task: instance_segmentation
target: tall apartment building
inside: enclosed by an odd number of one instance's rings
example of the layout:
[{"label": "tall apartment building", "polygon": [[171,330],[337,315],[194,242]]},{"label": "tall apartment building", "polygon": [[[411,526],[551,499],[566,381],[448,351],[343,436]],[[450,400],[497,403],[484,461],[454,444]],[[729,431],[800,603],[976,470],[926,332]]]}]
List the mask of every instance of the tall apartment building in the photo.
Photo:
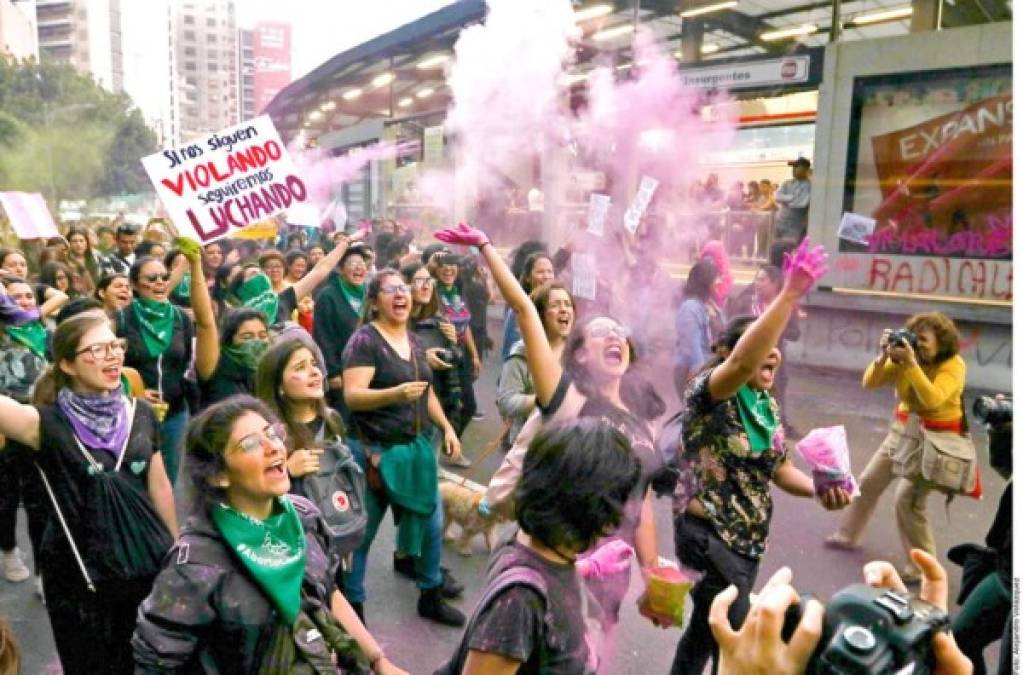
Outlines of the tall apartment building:
[{"label": "tall apartment building", "polygon": [[91,74],[99,84],[110,91],[118,92],[123,90],[123,58],[120,7],[120,0],[36,0],[36,13],[40,61],[69,63],[81,72]]},{"label": "tall apartment building", "polygon": [[237,4],[232,0],[179,0],[173,4],[172,20],[173,24],[170,71],[173,75],[172,111],[176,142],[183,143],[239,122],[238,33],[235,9]]},{"label": "tall apartment building", "polygon": [[9,56],[19,60],[30,58],[38,60],[39,55],[36,23],[34,5],[30,2],[12,2],[12,0],[0,0],[0,56]]},{"label": "tall apartment building", "polygon": [[252,29],[239,30],[239,61],[240,83],[239,97],[241,120],[249,119],[258,115],[291,80],[291,24],[265,21],[256,23]]}]

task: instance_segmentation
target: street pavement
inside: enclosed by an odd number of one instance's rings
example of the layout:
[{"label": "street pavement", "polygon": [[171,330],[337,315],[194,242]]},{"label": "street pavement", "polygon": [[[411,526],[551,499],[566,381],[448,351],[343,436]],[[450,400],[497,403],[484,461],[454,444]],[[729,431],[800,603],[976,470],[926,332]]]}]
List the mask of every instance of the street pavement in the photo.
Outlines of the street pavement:
[{"label": "street pavement", "polygon": [[[901,551],[894,517],[893,488],[884,495],[866,534],[862,551],[844,552],[824,548],[821,541],[834,529],[837,516],[808,501],[775,491],[775,509],[768,552],[762,563],[757,588],[782,564],[792,567],[796,589],[825,598],[849,583],[860,581],[862,565],[872,559],[890,559],[901,567]],[[414,674],[431,673],[453,654],[462,632],[420,619],[416,613],[417,591],[413,583],[392,572],[394,529],[390,518],[385,519],[372,549],[367,580],[366,622],[393,662]],[[793,367],[787,402],[789,420],[798,430],[845,424],[856,473],[863,468],[885,434],[893,400],[891,390],[863,391],[858,375]],[[950,546],[965,541],[982,541],[993,518],[1004,484],[986,464],[986,439],[979,423],[970,420],[981,459],[985,498],[980,501],[957,497],[946,511],[943,497],[931,496],[930,517],[941,558]],[[681,630],[655,628],[636,612],[635,601],[641,591],[636,570],[631,588],[622,609],[615,663],[609,672],[627,674],[667,674]],[[59,673],[47,617],[31,581],[15,585],[0,579],[0,614],[10,622],[21,645],[24,674]],[[468,458],[478,457],[501,430],[494,402],[499,363],[492,353],[476,388],[485,419],[471,423],[463,440]],[[476,538],[472,557],[461,557],[450,545],[445,546],[444,562],[466,586],[465,597],[456,604],[469,616],[485,582],[487,555],[481,538]],[[675,559],[669,499],[657,500],[655,510],[660,554]],[[468,469],[450,469],[484,484],[500,462],[500,455],[493,454]],[[26,554],[30,550],[22,512],[19,522],[19,545]],[[670,413],[678,409],[677,399],[665,382],[664,390]],[[959,569],[950,567],[952,600],[959,588]],[[666,366],[653,372],[671,372]]]}]

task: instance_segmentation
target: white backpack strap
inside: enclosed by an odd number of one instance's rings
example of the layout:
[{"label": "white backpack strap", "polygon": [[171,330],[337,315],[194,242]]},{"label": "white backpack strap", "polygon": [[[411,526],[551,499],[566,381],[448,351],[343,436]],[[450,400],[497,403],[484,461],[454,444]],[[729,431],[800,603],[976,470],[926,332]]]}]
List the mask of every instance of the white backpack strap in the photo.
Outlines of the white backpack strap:
[{"label": "white backpack strap", "polygon": [[85,566],[82,558],[58,503],[54,493],[46,475],[42,468],[36,465],[45,488],[50,498],[62,528],[67,538],[89,591],[96,592],[96,588]]}]

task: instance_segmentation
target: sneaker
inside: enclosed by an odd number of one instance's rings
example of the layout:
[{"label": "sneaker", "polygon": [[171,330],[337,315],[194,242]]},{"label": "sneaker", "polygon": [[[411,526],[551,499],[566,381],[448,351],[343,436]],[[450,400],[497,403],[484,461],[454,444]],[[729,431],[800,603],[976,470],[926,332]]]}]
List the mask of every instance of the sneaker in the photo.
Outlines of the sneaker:
[{"label": "sneaker", "polygon": [[422,590],[417,606],[417,611],[421,617],[449,626],[458,627],[465,625],[465,616],[456,608],[451,606],[443,599],[440,586]]},{"label": "sneaker", "polygon": [[26,580],[31,576],[31,572],[23,562],[19,549],[16,548],[9,552],[3,552],[2,556],[3,558],[4,575],[7,580],[11,582],[22,582]]},{"label": "sneaker", "polygon": [[834,533],[825,539],[825,547],[847,551],[852,551],[857,550],[861,547],[856,543],[850,540],[838,533]]}]

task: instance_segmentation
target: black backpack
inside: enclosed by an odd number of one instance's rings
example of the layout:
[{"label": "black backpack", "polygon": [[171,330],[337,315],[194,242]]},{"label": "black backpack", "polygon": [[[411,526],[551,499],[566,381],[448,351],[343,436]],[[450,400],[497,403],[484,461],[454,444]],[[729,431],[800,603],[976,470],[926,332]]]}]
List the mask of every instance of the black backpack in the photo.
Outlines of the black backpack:
[{"label": "black backpack", "polygon": [[324,451],[320,461],[320,468],[318,472],[306,475],[294,482],[293,492],[305,497],[317,506],[328,529],[332,551],[344,557],[353,552],[361,544],[368,521],[365,498],[367,486],[365,474],[354,458],[349,448],[339,440],[331,440],[323,443]]}]

